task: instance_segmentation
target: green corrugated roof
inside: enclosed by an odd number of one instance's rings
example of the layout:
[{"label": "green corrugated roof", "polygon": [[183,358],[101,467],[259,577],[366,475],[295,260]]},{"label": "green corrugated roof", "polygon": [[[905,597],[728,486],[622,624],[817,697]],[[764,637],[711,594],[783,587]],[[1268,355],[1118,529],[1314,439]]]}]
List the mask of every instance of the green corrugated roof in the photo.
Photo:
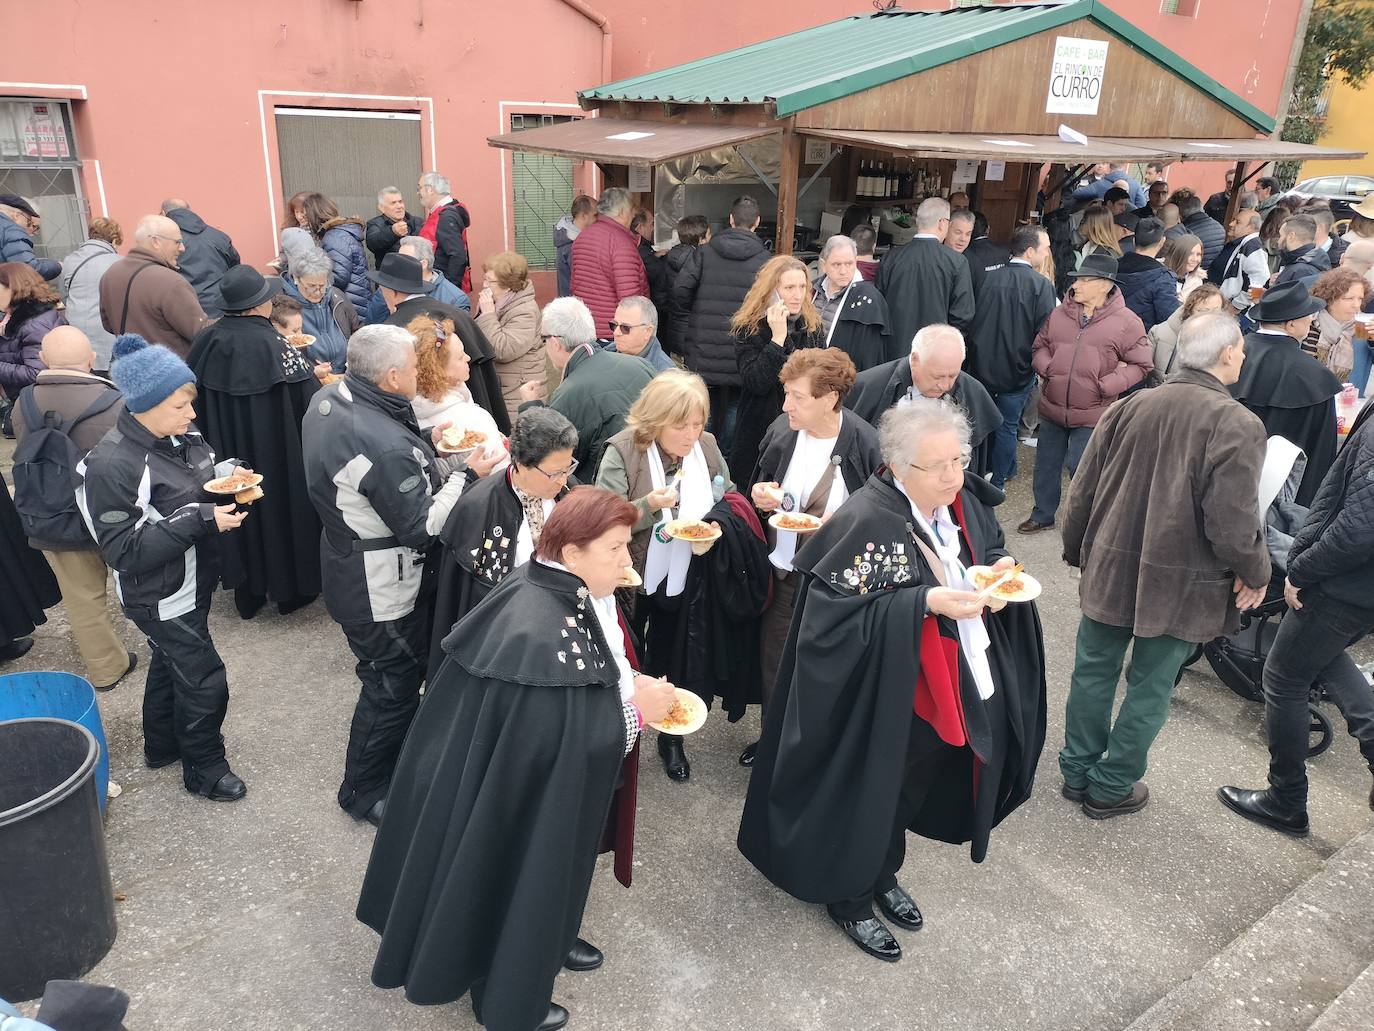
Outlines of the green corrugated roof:
[{"label": "green corrugated roof", "polygon": [[774,104],[779,117],[789,115],[1085,18],[1092,20],[1265,133],[1274,130],[1274,120],[1096,0],[1066,0],[1062,2],[964,7],[935,11],[890,10],[858,15],[643,75],[581,91],[579,97],[591,100],[660,102],[682,104]]}]

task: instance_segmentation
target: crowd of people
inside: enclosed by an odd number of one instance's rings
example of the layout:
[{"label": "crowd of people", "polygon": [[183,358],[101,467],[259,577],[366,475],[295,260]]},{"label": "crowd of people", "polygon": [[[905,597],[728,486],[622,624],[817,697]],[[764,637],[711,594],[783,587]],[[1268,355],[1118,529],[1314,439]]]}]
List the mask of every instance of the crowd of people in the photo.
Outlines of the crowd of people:
[{"label": "crowd of people", "polygon": [[[1344,652],[1374,626],[1357,556],[1369,553],[1374,432],[1363,418],[1337,429],[1337,394],[1368,389],[1374,285],[1374,202],[1338,237],[1330,209],[1282,197],[1270,178],[1232,200],[1170,189],[1158,164],[1138,184],[1122,166],[1105,165],[999,246],[965,193],[919,203],[913,239],[880,255],[866,221],[826,239],[814,264],[769,252],[753,197],[736,198],[719,233],[699,214],[680,219],[671,248],[655,250],[653,219],[624,188],[576,199],[554,230],[559,296],[540,307],[527,259],[515,252],[471,255],[468,211],[437,171],[419,177],[420,216],[389,185],[366,224],[318,192],[291,196],[269,275],[242,262],[230,239],[175,197],[139,221],[126,254],[121,227],[104,218],[62,263],[33,256],[37,214],[24,198],[0,195],[0,375],[17,437],[14,501],[0,489],[2,659],[17,658],[60,593],[92,685],[111,690],[137,667],[106,609],[106,579],[151,649],[142,709],[145,764],[180,767],[188,792],[229,803],[247,795],[221,731],[231,691],[209,627],[213,591],[228,589],[243,620],[323,602],[354,656],[359,692],[342,761],[339,807],[379,828],[357,915],[382,936],[372,978],[422,1004],[470,997],[489,1028],[561,1028],[568,1013],[550,1001],[555,974],[603,962],[579,928],[597,851],[614,851],[617,876],[629,885],[640,738],[686,691],[735,722],[759,704],[762,733],[738,758],[751,771],[739,849],[778,888],[818,905],[866,955],[893,962],[903,953],[889,926],[921,928],[922,910],[898,881],[908,830],[985,855],[994,826],[1029,797],[1045,738],[1046,656],[1035,603],[1008,602],[986,583],[1021,573],[995,510],[1033,442],[1033,507],[1016,532],[1062,531],[1065,561],[1081,570],[1079,626],[1060,763],[1063,795],[1095,820],[1137,813],[1150,798],[1142,778],[1180,669],[1200,645],[1234,630],[1242,612],[1280,594],[1290,607],[1265,670],[1271,757],[1268,789],[1221,788],[1221,801],[1245,817],[1290,834],[1306,834],[1305,699],[1320,680],[1374,768],[1374,692]],[[1259,484],[1275,436],[1301,449],[1288,500],[1310,513],[1278,558]],[[684,736],[656,731],[655,748],[668,779],[692,778]],[[677,535],[682,522],[705,524],[699,540]],[[1125,702],[1112,716],[1127,651]]]}]

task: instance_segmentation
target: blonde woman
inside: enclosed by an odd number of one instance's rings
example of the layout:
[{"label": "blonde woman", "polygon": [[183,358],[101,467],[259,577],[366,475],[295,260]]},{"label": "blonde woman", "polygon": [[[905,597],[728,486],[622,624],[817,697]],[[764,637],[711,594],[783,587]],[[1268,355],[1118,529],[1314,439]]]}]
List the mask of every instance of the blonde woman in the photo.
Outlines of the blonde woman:
[{"label": "blonde woman", "polygon": [[756,274],[753,284],[730,324],[737,341],[736,352],[741,391],[729,465],[736,481],[746,482],[754,468],[764,434],[782,410],[782,389],[778,376],[787,359],[797,350],[825,345],[821,318],[815,307],[806,266],[796,258],[778,255],[765,263]]},{"label": "blonde woman", "polygon": [[540,311],[530,279],[527,260],[516,252],[505,251],[483,260],[483,287],[479,295],[475,320],[491,344],[495,355],[494,365],[511,422],[515,423],[520,405],[519,388],[526,382],[544,382],[546,378],[546,359],[540,332]]},{"label": "blonde woman", "polygon": [[[710,411],[706,383],[694,373],[669,370],[652,379],[631,407],[623,430],[608,440],[595,484],[630,501],[638,512],[629,546],[634,568],[644,581],[633,598],[632,621],[645,632],[644,671],[665,676],[679,684],[692,682],[674,675],[677,652],[671,646],[682,605],[691,603],[683,594],[690,564],[699,560],[688,543],[664,536],[657,527],[673,519],[702,520],[715,506],[720,494],[733,489],[727,466],[713,435],[704,429]],[[691,774],[680,736],[659,734],[659,751],[669,778],[685,781]],[[725,491],[713,482],[721,476]]]},{"label": "blonde woman", "polygon": [[1103,205],[1094,205],[1085,210],[1079,228],[1079,232],[1085,242],[1078,252],[1075,267],[1081,266],[1082,259],[1090,254],[1102,252],[1119,259],[1123,253],[1120,244],[1120,228],[1116,224],[1110,211]]}]

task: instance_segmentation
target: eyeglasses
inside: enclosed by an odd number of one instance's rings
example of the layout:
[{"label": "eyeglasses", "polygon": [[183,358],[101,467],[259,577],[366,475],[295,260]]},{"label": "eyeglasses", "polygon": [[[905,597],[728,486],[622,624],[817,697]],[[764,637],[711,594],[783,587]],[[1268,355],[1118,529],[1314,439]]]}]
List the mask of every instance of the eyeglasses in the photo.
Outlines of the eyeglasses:
[{"label": "eyeglasses", "polygon": [[937,475],[946,471],[967,470],[971,464],[971,454],[963,452],[958,459],[953,459],[947,462],[932,466],[921,466],[914,463],[907,463],[910,467],[924,473]]},{"label": "eyeglasses", "polygon": [[549,339],[561,339],[560,334],[540,334],[540,339],[542,343],[546,343]]},{"label": "eyeglasses", "polygon": [[567,468],[553,472],[549,472],[542,469],[537,466],[530,466],[532,470],[539,473],[547,478],[551,481],[566,479],[572,475],[578,467],[578,460],[573,459]]},{"label": "eyeglasses", "polygon": [[171,238],[154,234],[153,238],[173,243],[180,248],[184,247],[184,242],[181,237]]},{"label": "eyeglasses", "polygon": [[647,323],[634,324],[618,322],[613,320],[608,323],[610,330],[614,333],[620,333],[623,335],[627,335],[635,329],[651,325]]}]

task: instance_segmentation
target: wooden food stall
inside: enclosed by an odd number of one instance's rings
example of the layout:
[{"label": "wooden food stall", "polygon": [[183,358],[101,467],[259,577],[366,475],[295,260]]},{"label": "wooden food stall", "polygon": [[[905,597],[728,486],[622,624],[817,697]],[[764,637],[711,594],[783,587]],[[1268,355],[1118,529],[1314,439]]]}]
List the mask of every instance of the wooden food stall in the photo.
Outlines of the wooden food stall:
[{"label": "wooden food stall", "polygon": [[629,186],[655,215],[655,245],[667,245],[678,216],[699,212],[720,229],[733,196],[747,191],[758,200],[777,253],[811,252],[829,235],[863,217],[880,229],[880,240],[901,243],[914,232],[909,216],[924,197],[964,189],[990,222],[992,239],[1005,241],[1017,224],[1036,217],[1038,191],[1054,206],[1062,186],[1096,162],[1234,161],[1239,185],[1271,159],[1362,156],[1352,152],[1273,141],[1274,120],[1096,0],[955,8],[942,11],[884,10],[847,18],[662,70],[581,91],[577,99],[589,118],[488,138],[490,145],[597,162],[608,184]]}]

